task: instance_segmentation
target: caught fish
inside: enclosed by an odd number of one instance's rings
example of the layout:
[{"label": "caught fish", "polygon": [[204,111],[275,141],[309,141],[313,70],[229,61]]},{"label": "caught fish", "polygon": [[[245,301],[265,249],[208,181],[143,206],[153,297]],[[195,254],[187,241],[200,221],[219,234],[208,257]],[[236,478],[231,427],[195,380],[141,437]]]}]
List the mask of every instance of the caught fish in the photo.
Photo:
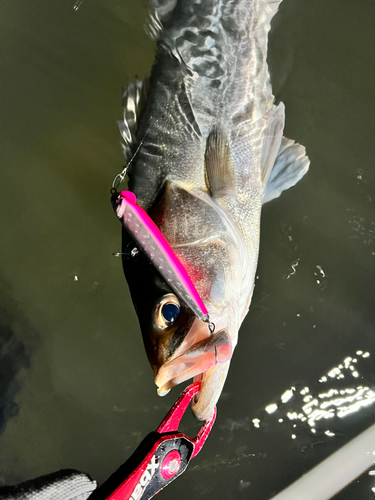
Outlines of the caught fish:
[{"label": "caught fish", "polygon": [[[283,136],[285,110],[282,102],[275,106],[267,66],[267,40],[271,20],[282,0],[154,0],[150,31],[157,40],[157,55],[150,81],[132,83],[123,93],[124,119],[119,123],[124,143],[124,154],[129,166],[127,170],[129,194],[114,195],[113,204],[124,225],[122,254],[124,271],[138,317],[148,358],[153,370],[159,395],[164,395],[174,386],[192,377],[202,381],[202,388],[192,407],[195,417],[203,420],[210,416],[223,388],[241,324],[248,311],[253,292],[258,256],[261,208],[263,204],[275,198],[298,181],[308,171],[309,163],[304,147]],[[160,267],[157,257],[169,265]]]}]

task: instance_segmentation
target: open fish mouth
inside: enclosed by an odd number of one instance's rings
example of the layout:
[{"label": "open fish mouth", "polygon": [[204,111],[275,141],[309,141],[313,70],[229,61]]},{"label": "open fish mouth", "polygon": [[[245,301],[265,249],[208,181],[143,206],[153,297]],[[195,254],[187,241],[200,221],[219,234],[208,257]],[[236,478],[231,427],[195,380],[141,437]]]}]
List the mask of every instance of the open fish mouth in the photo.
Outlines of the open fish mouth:
[{"label": "open fish mouth", "polygon": [[154,381],[158,387],[158,395],[163,396],[169,392],[171,388],[191,378],[201,375],[214,366],[218,364],[224,363],[230,359],[232,355],[232,346],[230,336],[226,329],[222,329],[188,348],[183,352],[164,363],[160,368]]}]

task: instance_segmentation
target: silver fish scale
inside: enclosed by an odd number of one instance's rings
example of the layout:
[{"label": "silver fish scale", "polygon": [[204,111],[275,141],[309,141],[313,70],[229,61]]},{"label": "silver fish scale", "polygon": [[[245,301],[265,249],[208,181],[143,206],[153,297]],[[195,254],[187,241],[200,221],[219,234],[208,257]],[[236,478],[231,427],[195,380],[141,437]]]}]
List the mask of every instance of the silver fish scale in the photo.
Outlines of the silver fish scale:
[{"label": "silver fish scale", "polygon": [[[227,307],[231,301],[240,302],[238,297],[242,290],[243,270],[244,265],[251,270],[248,258],[244,259],[240,252],[239,245],[240,234],[236,235],[230,225],[232,221],[225,219],[215,205],[208,204],[209,196],[202,191],[200,200],[198,193],[189,193],[180,185],[176,183],[168,183],[161,205],[163,209],[158,215],[158,223],[162,232],[170,243],[180,260],[187,270],[199,293],[207,305],[209,305],[212,311],[219,311]],[[178,203],[180,207],[179,211],[175,208]]]},{"label": "silver fish scale", "polygon": [[[188,268],[204,266],[207,261],[206,246],[210,243],[220,269],[222,261],[230,268],[238,257],[238,240],[236,232],[235,243],[226,241],[230,222],[247,244],[249,273],[247,288],[252,288],[258,255],[261,200],[263,190],[261,179],[261,159],[265,121],[264,116],[273,102],[266,61],[267,35],[272,15],[279,2],[269,2],[265,0],[239,0],[235,1],[215,0],[169,0],[161,2],[154,2],[163,30],[159,36],[159,50],[147,106],[139,127],[138,140],[143,139],[143,143],[129,171],[130,189],[135,192],[140,205],[148,211],[166,182],[174,183],[182,188],[167,201],[170,211],[165,218],[166,225],[160,226],[167,239]],[[213,125],[219,123],[228,136],[232,164],[234,168],[236,189],[235,198],[221,197],[210,207],[198,203],[198,198],[188,201],[183,193],[198,189],[205,190],[204,161],[207,137]],[[211,290],[219,290],[223,273],[213,269],[205,274]],[[238,302],[238,290],[244,291],[243,277],[236,272],[235,283],[227,293]],[[216,207],[229,215],[230,221],[224,223],[222,216],[212,216]],[[225,240],[229,254],[225,257],[221,254],[221,246]],[[195,252],[182,250],[183,246],[196,247]],[[231,278],[224,271],[224,282],[229,283]],[[222,303],[220,291],[216,295],[218,303]],[[212,244],[216,237],[220,245]]]},{"label": "silver fish scale", "polygon": [[[272,13],[278,2],[269,3],[264,0],[248,0],[226,1],[212,0],[196,1],[186,0],[178,1],[154,1],[155,9],[164,28],[159,37],[159,52],[147,106],[139,127],[138,140],[143,139],[143,144],[129,172],[131,184],[142,206],[147,209],[152,205],[156,195],[166,178],[184,181],[195,187],[204,188],[204,155],[207,137],[214,123],[221,123],[227,133],[230,142],[231,154],[236,148],[243,151],[235,167],[236,183],[243,196],[250,176],[259,176],[262,139],[261,134],[265,124],[262,118],[273,102],[266,61],[266,40]],[[242,133],[248,124],[257,129],[257,133]],[[257,11],[258,5],[261,10],[261,22]],[[151,150],[159,151],[157,155],[150,155]],[[248,200],[253,194],[248,192]]]},{"label": "silver fish scale", "polygon": [[[253,292],[258,255],[261,207],[263,191],[280,146],[284,118],[283,106],[275,108],[267,65],[267,39],[271,20],[281,0],[152,0],[156,13],[155,26],[163,26],[158,33],[158,51],[146,107],[139,124],[137,140],[143,142],[129,170],[129,187],[135,194],[140,205],[149,212],[188,271],[210,314],[210,318],[217,329],[226,328],[231,336],[232,346],[236,345],[240,326],[247,312]],[[208,137],[215,127],[227,136],[234,179],[235,193],[226,193],[207,189],[205,174],[205,155]],[[229,366],[227,361],[204,374],[202,392],[192,411],[202,420],[208,417],[221,392]],[[226,175],[232,175],[229,167]]]},{"label": "silver fish scale", "polygon": [[[259,244],[261,205],[295,184],[307,171],[308,161],[303,147],[282,137],[284,125],[284,104],[275,106],[267,66],[267,47],[270,22],[282,0],[151,0],[155,8],[153,32],[158,44],[157,58],[153,69],[147,103],[139,122],[136,139],[139,149],[129,169],[129,189],[134,192],[140,205],[148,212],[169,242],[184,266],[204,301],[216,330],[227,329],[234,349],[237,343],[239,329],[251,302],[254,286]],[[216,365],[204,373],[200,395],[193,407],[194,414],[201,420],[208,418],[220,395],[229,367],[228,361]],[[164,361],[165,340],[174,352],[176,338],[156,340],[158,356]],[[220,140],[225,139],[225,148],[215,140],[214,130],[220,131]],[[279,156],[283,146],[288,151],[286,159]],[[126,140],[129,136],[130,125],[122,130]],[[215,185],[223,187],[228,177],[228,189],[215,189]],[[214,164],[221,161],[217,170]],[[143,329],[144,336],[150,334]]]},{"label": "silver fish scale", "polygon": [[254,34],[257,25],[256,12],[258,1],[254,0],[244,0],[231,2],[214,0],[196,1],[184,0],[177,3],[173,12],[166,15],[160,12],[161,21],[164,26],[162,41],[180,62],[182,66],[186,66],[190,73],[198,77],[191,95],[193,110],[203,112],[201,116],[197,116],[197,120],[203,130],[208,126],[205,122],[206,115],[212,118],[212,114],[220,113],[220,117],[225,121],[233,115],[242,114],[244,104],[252,104],[247,98],[255,90],[248,87],[255,82],[250,78],[255,69],[250,67],[251,54],[256,50]]}]

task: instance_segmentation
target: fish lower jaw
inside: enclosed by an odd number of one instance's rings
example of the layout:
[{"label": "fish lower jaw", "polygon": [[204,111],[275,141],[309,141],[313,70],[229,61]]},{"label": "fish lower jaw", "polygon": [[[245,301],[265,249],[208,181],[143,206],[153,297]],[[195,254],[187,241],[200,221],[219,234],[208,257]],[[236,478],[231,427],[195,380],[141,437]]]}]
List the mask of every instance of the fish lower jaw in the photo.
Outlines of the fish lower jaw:
[{"label": "fish lower jaw", "polygon": [[[170,381],[157,388],[157,392],[160,397],[163,397],[167,395],[175,385],[174,381]],[[202,388],[204,384],[205,374],[208,372],[203,372],[193,377],[193,382],[198,382],[198,381],[202,382]],[[197,405],[199,399],[200,393],[198,393],[193,397],[192,402],[192,408],[196,405]],[[210,414],[208,416],[212,414],[213,407],[212,410],[208,410],[204,413]],[[196,415],[197,420],[205,420],[205,418],[200,418],[200,417]]]},{"label": "fish lower jaw", "polygon": [[[172,388],[190,379],[194,379],[194,381],[203,380],[205,371],[199,371],[197,368],[192,374],[190,369],[186,370],[190,373],[186,376],[184,372],[179,376],[176,376],[168,379],[166,378],[162,379],[158,376],[155,380],[156,385],[158,386],[157,391],[158,395],[162,397],[168,394]],[[210,368],[208,366],[207,370]]]},{"label": "fish lower jaw", "polygon": [[164,386],[160,387],[157,390],[158,395],[162,397],[166,396],[170,391],[172,389],[168,389]]},{"label": "fish lower jaw", "polygon": [[179,355],[173,358],[162,365],[156,375],[155,382],[158,387],[158,394],[162,396],[166,395],[170,390],[173,387],[192,378],[200,377],[211,368],[219,364],[224,363],[230,359],[232,355],[232,346],[230,336],[227,330],[223,329],[203,340],[195,344]]},{"label": "fish lower jaw", "polygon": [[[192,402],[192,411],[197,420],[204,421],[210,418],[220,396],[226,379],[230,364],[230,359],[224,363],[219,364],[211,368],[202,375],[202,383],[201,390],[194,400]],[[198,378],[193,380],[196,381],[201,380]]]},{"label": "fish lower jaw", "polygon": [[[226,362],[213,366],[206,371],[195,376],[194,377],[194,382],[200,381],[202,382],[201,391],[193,398],[191,406],[193,414],[197,420],[204,421],[210,418],[220,396],[224,385],[229,368],[230,360],[226,361]],[[158,394],[162,396],[166,395],[170,390],[172,386],[170,381],[158,388]]]}]

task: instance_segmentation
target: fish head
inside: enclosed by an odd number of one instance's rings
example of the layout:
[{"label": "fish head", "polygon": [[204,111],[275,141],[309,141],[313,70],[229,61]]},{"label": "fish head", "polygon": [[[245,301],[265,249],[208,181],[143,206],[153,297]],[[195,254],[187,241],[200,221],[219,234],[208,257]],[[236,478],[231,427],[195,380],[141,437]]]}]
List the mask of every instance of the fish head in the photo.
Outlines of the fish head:
[{"label": "fish head", "polygon": [[138,317],[148,358],[153,369],[159,395],[164,395],[174,386],[191,378],[202,381],[202,389],[192,405],[193,412],[198,419],[203,420],[209,418],[220,395],[228,372],[232,351],[237,342],[238,331],[249,304],[249,290],[252,290],[247,248],[240,233],[229,216],[212,198],[207,192],[174,182],[167,182],[162,197],[148,213],[164,235],[193,282],[207,309],[215,330],[211,332],[208,323],[199,319],[174,292],[151,263],[146,255],[139,251],[129,235],[124,233],[124,269]]},{"label": "fish head", "polygon": [[158,272],[149,259],[140,249],[137,244],[125,229],[123,229],[123,247],[122,258],[124,271],[130,290],[132,299],[138,318],[145,348],[150,364],[156,376],[160,368],[173,354],[181,344],[194,323],[195,317],[194,313],[180,300]]}]

